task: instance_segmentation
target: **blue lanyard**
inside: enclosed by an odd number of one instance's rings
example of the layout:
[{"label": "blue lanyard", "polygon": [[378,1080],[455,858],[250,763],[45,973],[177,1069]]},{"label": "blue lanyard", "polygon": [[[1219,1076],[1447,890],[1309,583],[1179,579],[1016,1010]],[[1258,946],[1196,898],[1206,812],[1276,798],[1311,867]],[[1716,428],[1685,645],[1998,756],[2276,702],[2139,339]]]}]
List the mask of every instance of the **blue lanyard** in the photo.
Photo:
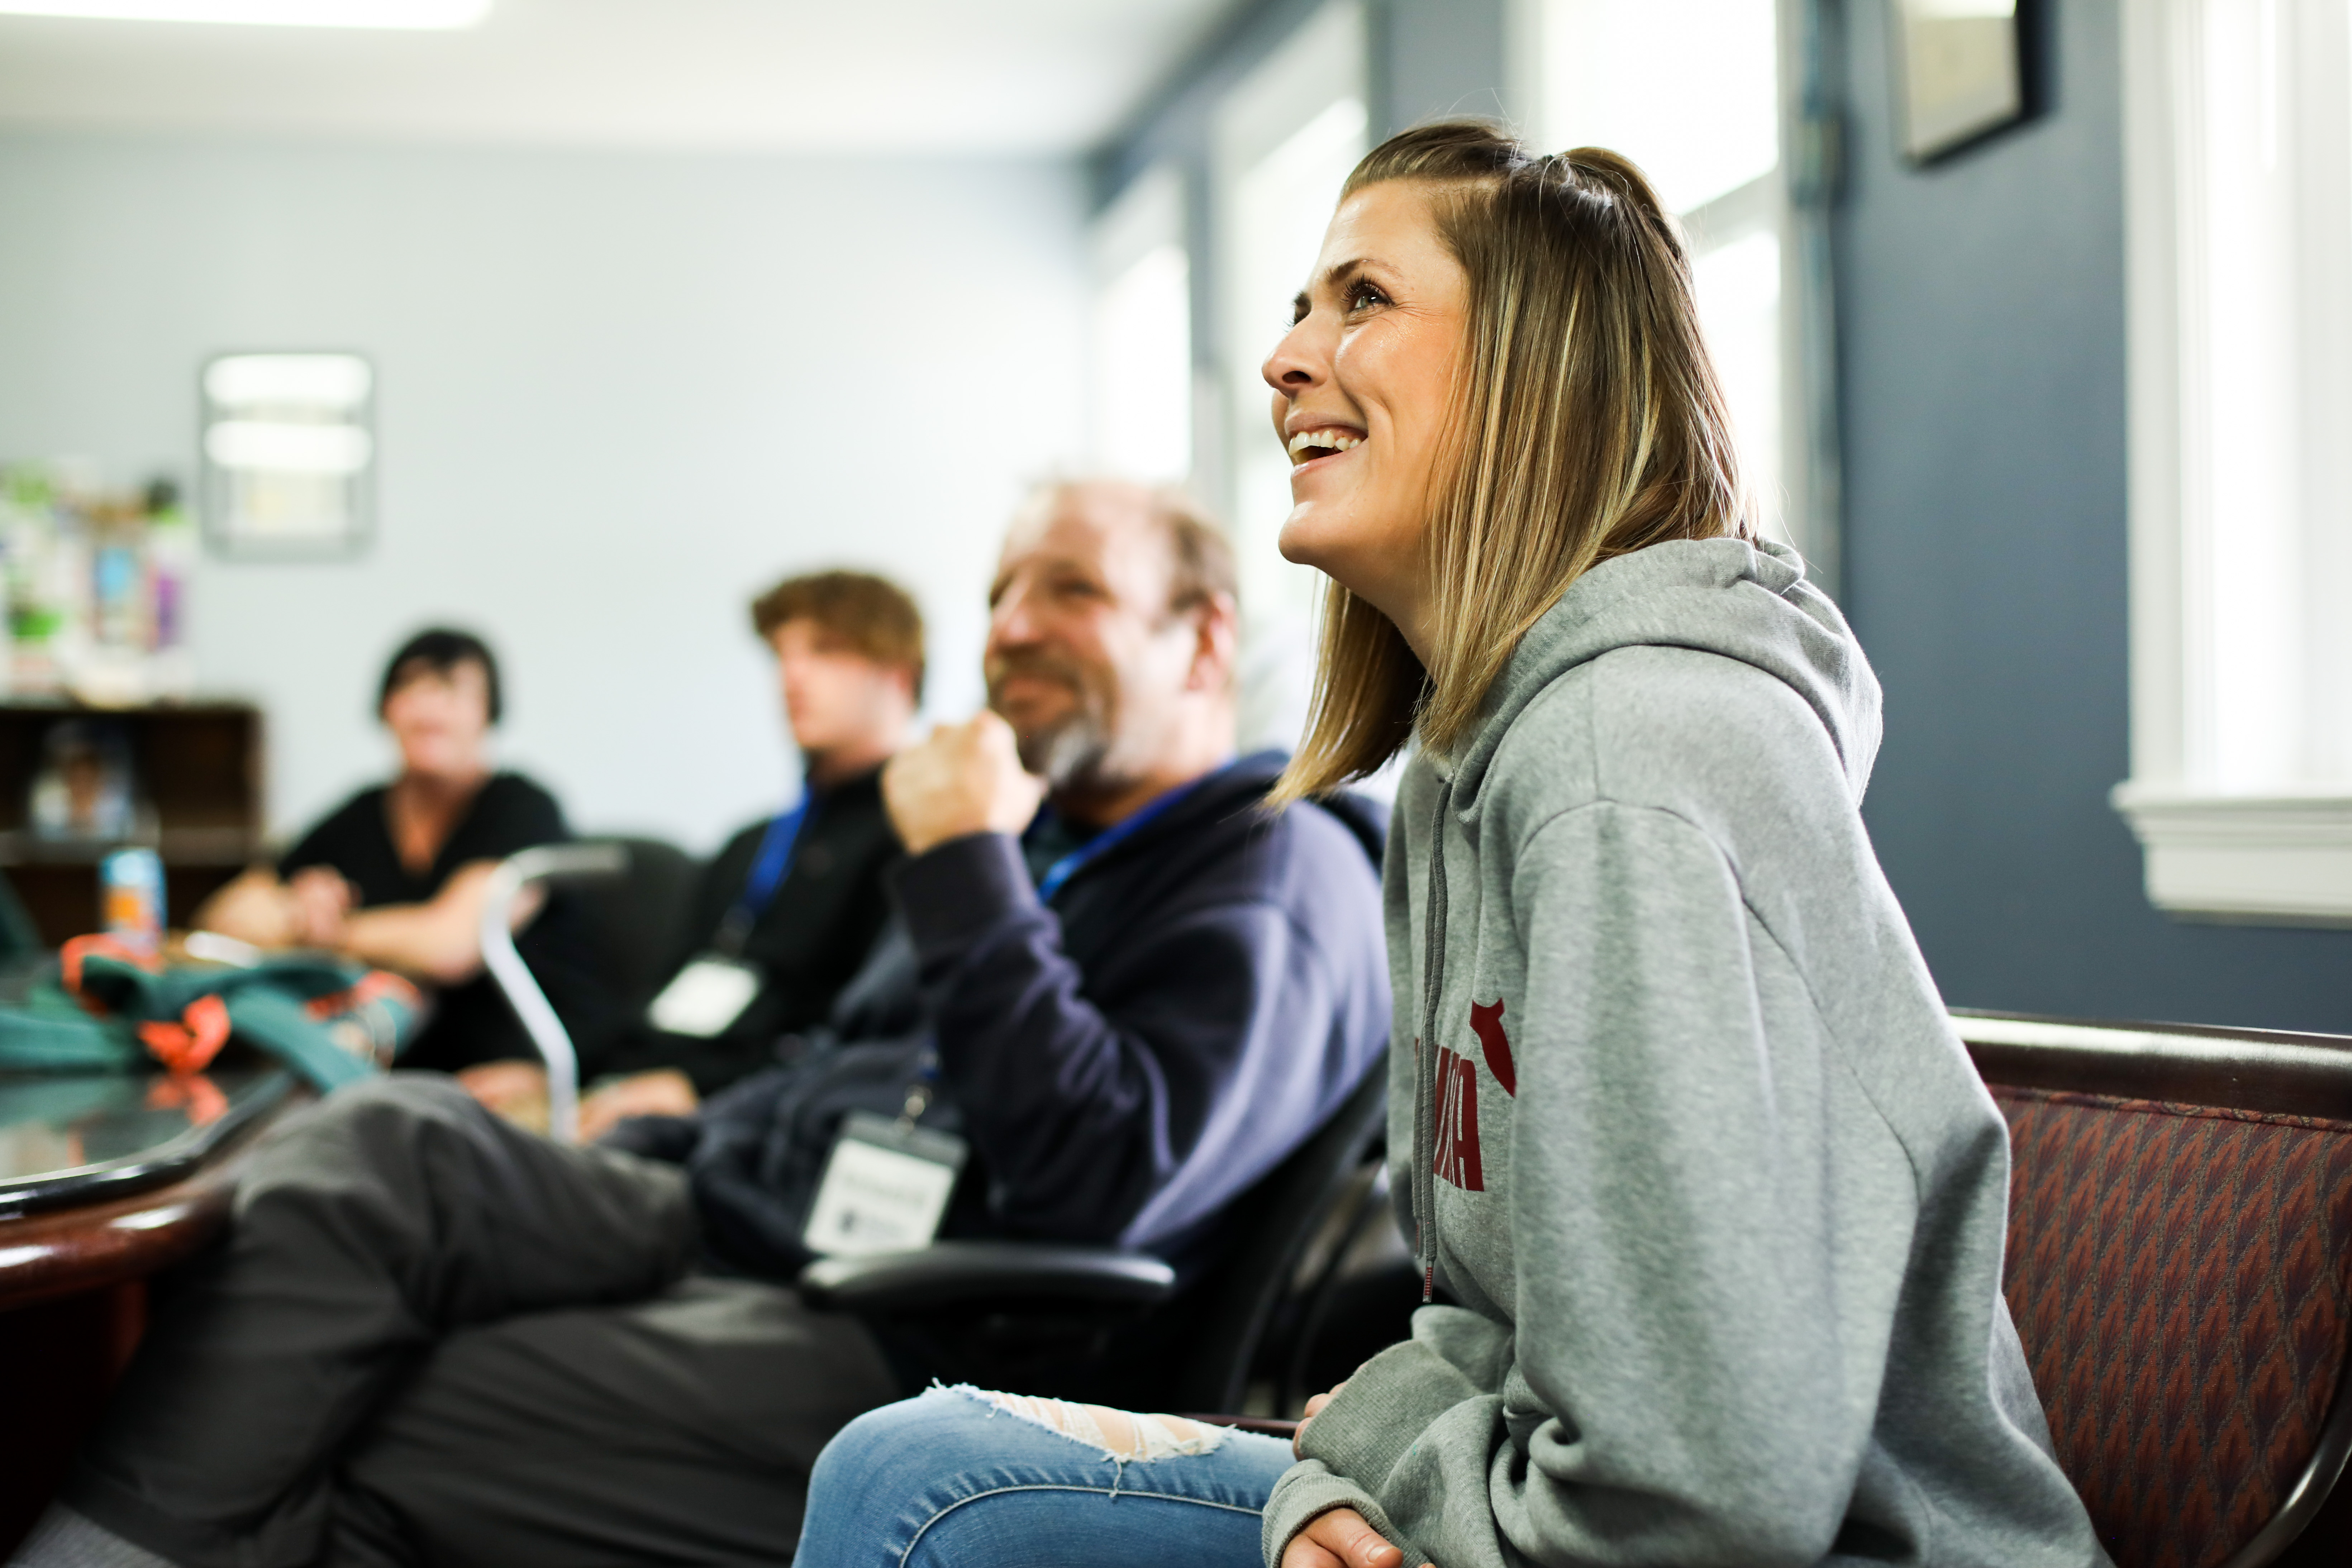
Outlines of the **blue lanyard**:
[{"label": "blue lanyard", "polygon": [[1192,782],[1164,793],[1139,810],[1048,866],[1036,886],[1040,902],[1047,902],[1082,869],[1225,771],[1220,768]]},{"label": "blue lanyard", "polygon": [[760,914],[763,912],[788,875],[795,856],[798,839],[813,812],[815,795],[810,791],[795,807],[772,818],[767,826],[741,897],[727,913],[721,927],[721,942],[730,952],[738,952]]}]

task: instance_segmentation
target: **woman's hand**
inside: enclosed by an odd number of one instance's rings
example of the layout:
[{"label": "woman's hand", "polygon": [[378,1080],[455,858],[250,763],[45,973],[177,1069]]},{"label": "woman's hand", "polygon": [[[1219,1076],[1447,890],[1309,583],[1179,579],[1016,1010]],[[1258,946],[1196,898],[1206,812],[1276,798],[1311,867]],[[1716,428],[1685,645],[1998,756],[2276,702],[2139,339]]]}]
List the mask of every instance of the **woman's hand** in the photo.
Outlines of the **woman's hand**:
[{"label": "woman's hand", "polygon": [[197,910],[191,922],[192,929],[215,932],[268,951],[293,946],[299,941],[292,898],[287,887],[267,868],[252,868],[207,899]]},{"label": "woman's hand", "polygon": [[1312,1396],[1307,1400],[1302,1418],[1294,1433],[1293,1443],[1294,1458],[1305,1458],[1299,1446],[1310,1423],[1348,1384],[1344,1380],[1328,1392]]},{"label": "woman's hand", "polygon": [[585,1098],[579,1110],[579,1139],[583,1143],[595,1142],[621,1121],[640,1116],[691,1116],[698,1107],[698,1098],[692,1082],[684,1073],[672,1068],[626,1076],[601,1086]]},{"label": "woman's hand", "polygon": [[[362,961],[436,985],[458,985],[481,973],[480,922],[497,861],[471,861],[453,873],[437,894],[425,903],[381,906],[351,913],[343,920],[340,948]],[[524,889],[510,912],[510,925],[519,931],[543,903],[543,889],[536,885]]]},{"label": "woman's hand", "polygon": [[462,1069],[455,1075],[459,1084],[490,1112],[533,1131],[546,1132],[549,1123],[548,1082],[543,1066],[518,1058],[480,1063]]},{"label": "woman's hand", "polygon": [[1403,1552],[1382,1538],[1355,1510],[1340,1508],[1320,1514],[1287,1543],[1278,1568],[1402,1568]]},{"label": "woman's hand", "polygon": [[352,887],[332,868],[316,865],[298,872],[285,886],[289,924],[295,942],[303,946],[332,950],[343,946],[345,921],[356,901]]}]

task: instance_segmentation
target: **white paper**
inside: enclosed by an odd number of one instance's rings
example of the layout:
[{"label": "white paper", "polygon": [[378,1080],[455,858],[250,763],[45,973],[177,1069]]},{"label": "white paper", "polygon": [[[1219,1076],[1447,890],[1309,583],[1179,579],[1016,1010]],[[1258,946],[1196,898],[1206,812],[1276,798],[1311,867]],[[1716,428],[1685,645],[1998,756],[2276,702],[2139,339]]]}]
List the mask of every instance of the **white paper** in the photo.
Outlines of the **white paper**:
[{"label": "white paper", "polygon": [[688,963],[655,999],[647,1012],[651,1022],[664,1032],[698,1037],[712,1037],[730,1027],[758,994],[761,986],[760,973],[750,966],[717,957],[702,957]]},{"label": "white paper", "polygon": [[934,1237],[957,1176],[955,1167],[845,1136],[836,1142],[804,1231],[803,1240],[812,1251],[824,1255],[856,1256],[927,1247]]}]

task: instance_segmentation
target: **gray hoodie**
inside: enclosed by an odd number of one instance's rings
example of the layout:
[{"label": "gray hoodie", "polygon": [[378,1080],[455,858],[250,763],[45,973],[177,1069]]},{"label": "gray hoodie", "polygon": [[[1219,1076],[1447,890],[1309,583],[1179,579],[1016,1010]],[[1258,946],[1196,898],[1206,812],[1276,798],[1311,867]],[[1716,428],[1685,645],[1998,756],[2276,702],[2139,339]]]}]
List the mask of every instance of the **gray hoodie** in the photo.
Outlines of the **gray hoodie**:
[{"label": "gray hoodie", "polygon": [[1517,648],[1478,728],[1451,763],[1423,755],[1407,768],[1393,819],[1384,891],[1399,1043],[1391,1059],[1392,1178],[1410,1195],[1424,1265],[1461,1305],[1423,1307],[1409,1340],[1371,1359],[1312,1424],[1265,1513],[1267,1563],[1319,1511],[1352,1506],[1408,1553],[1447,1568],[1895,1563],[2080,1568],[2104,1561],[2084,1510],[2051,1454],[2046,1424],[2000,1289],[2009,1183],[2006,1127],[1958,1042],[1857,814],[1880,732],[1878,686],[1839,613],[1785,549],[1718,540],[1663,544],[1607,563],[1579,579]]}]

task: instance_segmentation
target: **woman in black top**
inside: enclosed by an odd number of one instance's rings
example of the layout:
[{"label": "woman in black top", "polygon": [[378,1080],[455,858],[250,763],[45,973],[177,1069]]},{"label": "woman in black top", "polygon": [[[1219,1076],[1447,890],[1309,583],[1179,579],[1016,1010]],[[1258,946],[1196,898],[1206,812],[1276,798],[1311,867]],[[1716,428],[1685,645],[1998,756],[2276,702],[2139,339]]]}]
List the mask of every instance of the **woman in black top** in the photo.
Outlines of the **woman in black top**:
[{"label": "woman in black top", "polygon": [[[199,910],[194,924],[267,947],[306,946],[338,950],[437,988],[437,1003],[430,1022],[403,1058],[403,1065],[456,1071],[487,1062],[534,1057],[530,1043],[482,968],[478,926],[488,877],[498,862],[520,849],[570,837],[561,808],[547,790],[518,773],[492,771],[487,754],[488,733],[502,715],[497,664],[487,645],[467,633],[436,628],[412,637],[389,661],[380,689],[378,714],[401,749],[402,771],[389,784],[363,790],[311,829],[276,866],[252,868]],[[574,921],[560,902],[543,910],[529,906],[518,945],[566,1024],[593,1033],[611,1024]]]}]

